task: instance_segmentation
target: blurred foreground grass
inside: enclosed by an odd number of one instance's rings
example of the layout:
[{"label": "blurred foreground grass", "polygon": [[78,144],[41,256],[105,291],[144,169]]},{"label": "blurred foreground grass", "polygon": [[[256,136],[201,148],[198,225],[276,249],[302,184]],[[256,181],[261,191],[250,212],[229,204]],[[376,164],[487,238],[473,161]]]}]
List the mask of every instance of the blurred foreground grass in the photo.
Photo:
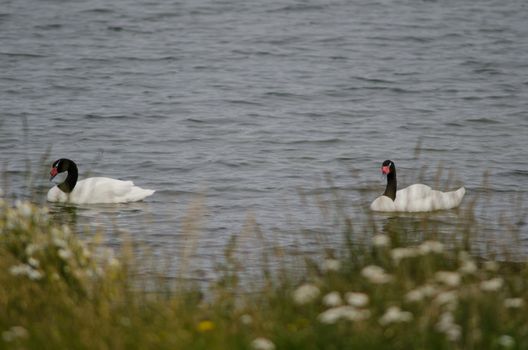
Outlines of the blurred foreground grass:
[{"label": "blurred foreground grass", "polygon": [[181,282],[176,289],[166,288],[164,281],[135,274],[138,262],[127,245],[115,255],[94,242],[82,242],[70,227],[54,225],[45,209],[24,202],[8,203],[0,198],[0,348],[19,349],[347,349],[528,349],[528,275],[525,263],[499,262],[475,257],[468,252],[468,232],[453,232],[461,238],[459,246],[448,246],[430,237],[406,244],[404,228],[395,227],[384,234],[367,234],[372,238],[367,246],[357,247],[349,238],[337,258],[307,258],[302,278],[284,266],[276,274],[263,273],[264,282],[251,292],[241,292],[236,257],[228,246],[222,277],[208,289],[201,290],[189,283]]}]

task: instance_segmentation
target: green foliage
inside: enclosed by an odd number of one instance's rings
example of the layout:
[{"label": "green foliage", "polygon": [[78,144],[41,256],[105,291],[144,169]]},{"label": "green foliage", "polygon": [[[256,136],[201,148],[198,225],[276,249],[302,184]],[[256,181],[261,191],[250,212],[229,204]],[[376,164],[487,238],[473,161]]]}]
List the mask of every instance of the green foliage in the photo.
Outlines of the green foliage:
[{"label": "green foliage", "polygon": [[527,272],[524,264],[494,262],[475,258],[462,247],[449,247],[435,240],[419,239],[408,244],[405,227],[395,227],[386,234],[370,234],[369,243],[354,247],[352,238],[339,254],[344,258],[308,259],[302,283],[294,271],[289,271],[287,265],[275,273],[266,270],[262,282],[251,293],[241,289],[241,264],[236,254],[237,237],[233,237],[226,249],[223,275],[215,285],[204,291],[182,283],[168,294],[159,281],[153,281],[155,288],[134,271],[135,262],[130,247],[124,247],[117,257],[96,242],[82,242],[69,227],[53,225],[45,209],[23,202],[10,206],[0,198],[0,333],[0,348],[23,349],[333,349],[528,349]]}]

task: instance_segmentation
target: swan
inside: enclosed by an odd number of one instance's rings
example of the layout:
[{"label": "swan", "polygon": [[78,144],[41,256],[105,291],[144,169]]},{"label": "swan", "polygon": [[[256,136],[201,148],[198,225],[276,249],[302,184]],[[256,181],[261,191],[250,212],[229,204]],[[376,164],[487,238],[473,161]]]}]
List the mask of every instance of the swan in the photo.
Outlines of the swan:
[{"label": "swan", "polygon": [[465,188],[461,187],[457,190],[449,192],[443,192],[431,189],[429,186],[422,184],[415,184],[397,191],[396,168],[394,162],[390,160],[383,161],[381,169],[383,174],[387,176],[387,185],[384,193],[373,201],[370,207],[372,211],[397,212],[424,212],[449,209],[459,206],[465,193]]},{"label": "swan", "polygon": [[139,201],[153,194],[156,191],[141,188],[134,185],[132,181],[125,181],[104,177],[93,177],[78,181],[78,171],[77,166],[73,160],[62,158],[53,162],[50,174],[50,181],[57,184],[48,191],[47,198],[48,202],[68,202],[76,204],[86,204],[123,203]]}]

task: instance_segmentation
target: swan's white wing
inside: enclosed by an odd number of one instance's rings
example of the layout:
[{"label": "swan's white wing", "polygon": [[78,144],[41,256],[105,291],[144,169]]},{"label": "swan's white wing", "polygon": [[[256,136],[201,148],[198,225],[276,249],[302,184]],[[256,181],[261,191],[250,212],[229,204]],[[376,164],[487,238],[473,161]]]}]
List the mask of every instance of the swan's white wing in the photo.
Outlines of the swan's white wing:
[{"label": "swan's white wing", "polygon": [[448,192],[444,192],[433,190],[428,186],[421,184],[415,184],[401,190],[397,191],[395,203],[396,211],[415,212],[425,212],[429,211],[449,209],[457,207],[460,203],[465,193],[465,189],[462,187],[456,191]]},{"label": "swan's white wing", "polygon": [[421,184],[415,184],[402,189],[397,191],[396,195],[395,204],[396,211],[408,212],[431,211],[431,206],[428,199],[431,194],[432,190],[429,186]]}]

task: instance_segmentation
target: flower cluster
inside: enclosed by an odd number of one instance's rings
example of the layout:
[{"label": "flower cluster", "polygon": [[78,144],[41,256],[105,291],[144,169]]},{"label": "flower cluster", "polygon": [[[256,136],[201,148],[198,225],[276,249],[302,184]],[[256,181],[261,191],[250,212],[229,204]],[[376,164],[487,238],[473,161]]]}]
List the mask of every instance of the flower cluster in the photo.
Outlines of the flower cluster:
[{"label": "flower cluster", "polygon": [[343,299],[338,291],[334,291],[325,295],[323,299],[323,305],[330,307],[330,308],[319,314],[318,319],[321,323],[330,324],[334,324],[340,320],[359,321],[367,319],[371,316],[371,312],[367,309],[364,308],[368,306],[369,298],[367,294],[356,292],[349,292],[345,293],[345,299],[348,305],[342,305]]},{"label": "flower cluster", "polygon": [[299,305],[303,305],[311,302],[315,300],[320,294],[320,289],[316,285],[312,284],[306,283],[297,288],[293,293],[293,299],[295,303]]},{"label": "flower cluster", "polygon": [[379,320],[380,324],[385,326],[393,323],[410,322],[413,318],[413,314],[407,311],[403,311],[397,306],[390,306]]},{"label": "flower cluster", "polygon": [[368,265],[361,270],[361,275],[365,278],[370,282],[374,284],[384,284],[389,282],[392,281],[393,277],[385,272],[385,271],[382,267],[375,265]]},{"label": "flower cluster", "polygon": [[251,348],[254,350],[274,350],[275,346],[273,342],[266,338],[261,337],[254,339],[251,343]]},{"label": "flower cluster", "polygon": [[[391,239],[385,233],[372,236],[372,244],[375,254],[358,267],[363,280],[359,282],[368,292],[347,292],[329,291],[322,298],[323,311],[318,314],[317,319],[320,323],[332,325],[341,321],[371,323],[376,320],[379,327],[390,327],[396,324],[412,322],[431,325],[433,330],[443,335],[449,342],[457,342],[461,340],[465,331],[461,325],[461,305],[469,303],[486,302],[486,295],[499,295],[504,292],[506,283],[504,277],[496,276],[499,266],[496,262],[488,261],[479,266],[467,251],[454,252],[446,251],[444,243],[428,240],[417,245],[400,247],[391,247]],[[502,303],[496,306],[511,310],[525,308],[524,298],[510,297],[502,299]],[[319,283],[320,287],[299,289],[306,297],[298,299],[313,301],[319,297],[320,289],[325,288]],[[508,335],[504,335],[496,342],[513,343]],[[401,299],[388,291],[402,288]],[[405,259],[413,259],[413,265],[401,264]],[[419,264],[424,263],[424,270],[416,269],[414,263]],[[322,271],[337,271],[337,269],[325,268]],[[414,277],[415,270],[419,278]],[[368,307],[371,303],[377,307]]]},{"label": "flower cluster", "polygon": [[417,246],[401,247],[396,248],[392,249],[390,253],[392,258],[396,264],[405,259],[411,258],[433,254],[440,254],[444,251],[444,247],[443,243],[435,241],[426,241],[421,244]]},{"label": "flower cluster", "polygon": [[8,268],[10,275],[16,278],[26,278],[32,281],[42,283],[66,283],[71,287],[82,290],[88,285],[90,279],[102,277],[105,267],[115,267],[118,263],[112,264],[113,255],[106,254],[110,257],[104,261],[96,260],[88,246],[74,235],[67,225],[57,226],[52,223],[47,209],[38,207],[26,201],[16,201],[12,207],[2,200],[2,206],[0,210],[0,239],[2,243],[3,255],[11,256],[14,263]]},{"label": "flower cluster", "polygon": [[436,330],[440,332],[445,334],[450,341],[458,341],[461,336],[461,327],[454,322],[454,317],[451,311],[447,311],[442,313],[439,320],[435,326]]}]

